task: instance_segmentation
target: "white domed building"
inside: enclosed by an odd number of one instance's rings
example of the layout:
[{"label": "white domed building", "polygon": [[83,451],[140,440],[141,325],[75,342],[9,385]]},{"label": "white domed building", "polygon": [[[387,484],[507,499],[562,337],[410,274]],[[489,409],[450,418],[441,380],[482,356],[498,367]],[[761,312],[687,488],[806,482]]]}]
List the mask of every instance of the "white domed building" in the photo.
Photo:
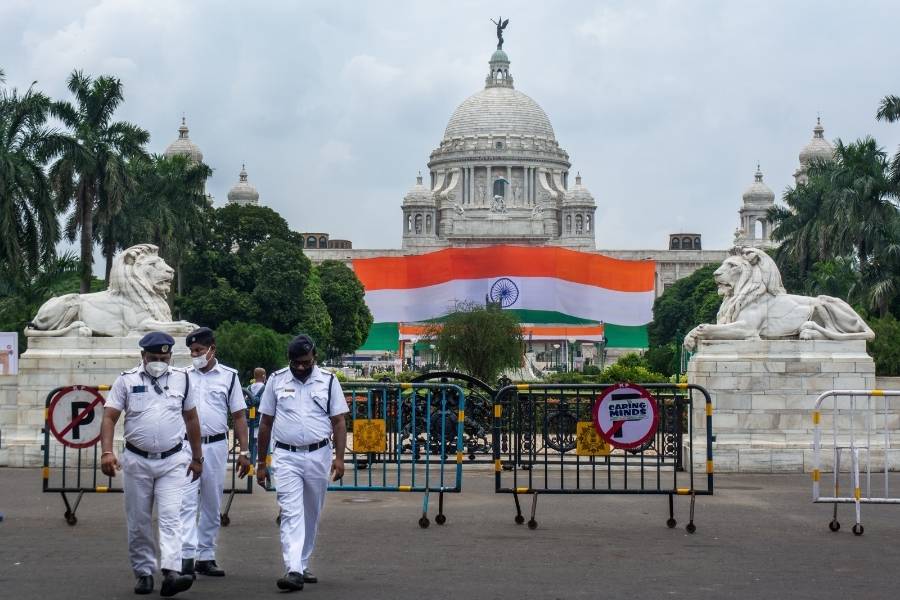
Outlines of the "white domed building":
[{"label": "white domed building", "polygon": [[771,233],[772,225],[768,218],[768,210],[775,205],[775,194],[763,181],[763,175],[758,164],[754,181],[742,195],[742,206],[739,211],[740,219],[740,226],[735,233],[735,246],[750,246],[762,248],[769,248],[775,245],[771,239]]},{"label": "white domed building", "polygon": [[200,164],[203,160],[203,154],[198,146],[190,139],[185,117],[182,117],[182,123],[178,130],[180,136],[168,146],[164,153],[165,158],[179,155],[188,157],[194,164]]},{"label": "white domed building", "polygon": [[259,193],[255,187],[248,180],[248,175],[244,164],[242,168],[239,174],[239,180],[229,191],[227,195],[228,200],[228,204],[236,204],[244,206],[249,205],[259,205]]},{"label": "white domed building", "polygon": [[431,154],[428,164],[429,178],[427,187],[420,177],[403,201],[403,248],[427,250],[451,246],[467,246],[506,243],[533,245],[551,244],[589,250],[595,249],[594,229],[596,202],[579,178],[574,188],[569,187],[570,157],[557,141],[550,121],[543,109],[530,97],[514,88],[509,59],[505,51],[498,48],[491,57],[484,89],[464,100],[452,114],[439,145]]}]

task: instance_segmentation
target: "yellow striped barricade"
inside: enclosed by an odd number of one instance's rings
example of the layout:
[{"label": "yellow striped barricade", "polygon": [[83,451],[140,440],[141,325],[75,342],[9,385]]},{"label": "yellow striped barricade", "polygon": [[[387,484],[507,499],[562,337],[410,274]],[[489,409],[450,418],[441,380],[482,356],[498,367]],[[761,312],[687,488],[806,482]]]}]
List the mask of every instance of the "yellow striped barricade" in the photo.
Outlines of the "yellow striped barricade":
[{"label": "yellow striped barricade", "polygon": [[[123,488],[113,484],[113,479],[103,474],[100,469],[100,433],[105,399],[101,392],[111,389],[108,385],[92,386],[72,385],[57,387],[49,392],[45,401],[43,436],[41,449],[43,454],[42,477],[42,492],[47,493],[60,493],[65,506],[64,518],[71,527],[77,524],[76,512],[84,495],[88,493],[123,493]],[[123,449],[124,444],[118,443],[119,451]],[[75,495],[74,502],[70,500],[69,494]]]},{"label": "yellow striped barricade", "polygon": [[[435,383],[402,383],[392,382],[364,383],[353,382],[342,384],[349,409],[347,421],[348,441],[345,456],[346,469],[343,479],[328,486],[329,491],[348,492],[410,492],[423,494],[422,514],[418,522],[423,529],[430,525],[428,514],[430,493],[438,493],[438,511],[434,521],[440,525],[445,524],[444,493],[461,493],[463,452],[462,444],[466,402],[464,391],[458,385]],[[266,488],[272,492],[277,484],[277,469],[272,469],[272,483]]]},{"label": "yellow striped barricade", "polygon": [[[861,504],[900,504],[900,498],[891,496],[889,475],[897,456],[896,440],[900,415],[900,390],[876,390],[833,390],[822,393],[817,399],[812,413],[813,431],[813,503],[833,503],[833,516],[828,528],[835,533],[840,529],[837,513],[838,504],[854,504],[855,520],[852,530],[855,535],[863,535],[864,529],[861,519]],[[832,474],[832,485],[823,493],[820,479],[829,469]],[[845,452],[851,464],[842,468]],[[842,485],[842,472],[846,472],[846,484]]]},{"label": "yellow striped barricade", "polygon": [[[713,495],[712,406],[709,393],[700,386],[685,384],[621,384],[522,384],[505,386],[496,393],[493,408],[493,452],[495,467],[495,492],[513,494],[517,524],[525,523],[518,496],[525,494],[533,495],[529,528],[537,528],[535,516],[538,496],[542,494],[615,494],[668,496],[668,527],[675,527],[674,495],[690,496],[688,532],[695,533],[694,514],[696,495]],[[702,419],[706,445],[695,445],[695,418]],[[695,451],[706,460],[695,464]]]}]

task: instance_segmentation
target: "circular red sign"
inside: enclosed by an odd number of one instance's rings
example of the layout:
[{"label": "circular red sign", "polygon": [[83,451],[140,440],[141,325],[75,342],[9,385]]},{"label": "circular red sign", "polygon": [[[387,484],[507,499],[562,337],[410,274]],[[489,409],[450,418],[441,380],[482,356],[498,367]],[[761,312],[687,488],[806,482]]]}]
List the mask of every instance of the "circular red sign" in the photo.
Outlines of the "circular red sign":
[{"label": "circular red sign", "polygon": [[623,449],[631,449],[641,446],[653,437],[657,431],[659,416],[655,398],[643,387],[628,383],[620,383],[607,388],[595,401],[592,413],[594,425],[600,435],[612,446]]},{"label": "circular red sign", "polygon": [[75,385],[62,388],[53,396],[47,410],[47,425],[51,434],[61,443],[66,446],[78,449],[94,446],[100,439],[100,428],[105,400],[95,387]]}]

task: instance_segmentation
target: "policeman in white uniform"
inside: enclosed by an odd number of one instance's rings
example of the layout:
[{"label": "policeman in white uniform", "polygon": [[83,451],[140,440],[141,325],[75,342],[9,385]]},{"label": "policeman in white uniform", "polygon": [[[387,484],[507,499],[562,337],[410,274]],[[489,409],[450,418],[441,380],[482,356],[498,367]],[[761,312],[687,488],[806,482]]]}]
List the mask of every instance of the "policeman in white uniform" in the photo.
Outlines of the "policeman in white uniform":
[{"label": "policeman in white uniform", "polygon": [[[117,470],[123,470],[125,504],[130,559],[137,582],[134,590],[136,594],[150,594],[153,590],[153,574],[157,568],[156,552],[152,522],[154,501],[157,509],[160,564],[163,576],[160,596],[172,596],[191,587],[191,575],[181,575],[181,526],[180,511],[185,472],[195,480],[201,476],[203,461],[198,414],[189,391],[190,382],[186,371],[170,367],[174,339],[164,332],[150,332],[140,340],[142,365],[121,374],[114,383],[106,400],[101,432],[101,469],[104,474],[114,477]],[[113,449],[114,428],[122,412],[125,416],[124,426],[125,448],[120,462]],[[190,455],[183,451],[186,431],[191,451]]]},{"label": "policeman in white uniform", "polygon": [[225,573],[215,561],[216,540],[220,526],[220,509],[229,451],[228,434],[228,414],[232,415],[235,434],[240,450],[237,460],[239,478],[245,477],[251,468],[248,445],[248,427],[245,412],[246,406],[236,370],[222,364],[217,360],[214,333],[210,328],[200,327],[186,337],[186,344],[191,350],[192,365],[188,370],[191,398],[195,401],[200,419],[202,450],[205,461],[202,475],[198,480],[185,482],[181,511],[183,540],[182,547],[182,573],[224,577]]},{"label": "policeman in white uniform", "polygon": [[[258,455],[257,476],[260,485],[265,485],[267,474],[266,459],[271,441],[274,446],[273,463],[277,479],[277,498],[281,511],[280,531],[283,557],[286,574],[276,582],[279,589],[291,591],[302,590],[304,583],[315,583],[318,579],[308,570],[309,560],[314,548],[319,519],[329,481],[340,479],[344,472],[344,452],[346,445],[346,416],[348,407],[337,377],[315,365],[315,344],[309,336],[300,334],[288,346],[289,367],[275,372],[268,379],[260,405],[261,420],[258,436]],[[332,436],[334,443],[334,458],[331,446]]]}]

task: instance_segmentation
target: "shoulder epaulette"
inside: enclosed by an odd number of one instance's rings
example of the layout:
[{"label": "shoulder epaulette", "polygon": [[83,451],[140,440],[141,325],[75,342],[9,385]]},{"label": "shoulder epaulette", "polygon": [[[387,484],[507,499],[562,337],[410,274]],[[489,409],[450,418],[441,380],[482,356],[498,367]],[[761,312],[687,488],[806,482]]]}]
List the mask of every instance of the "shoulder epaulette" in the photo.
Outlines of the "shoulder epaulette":
[{"label": "shoulder epaulette", "polygon": [[288,367],[284,367],[284,368],[278,370],[271,374],[274,375],[278,375],[288,371]]},{"label": "shoulder epaulette", "polygon": [[237,370],[229,366],[219,363],[219,366],[223,368],[223,369],[233,373],[237,373]]},{"label": "shoulder epaulette", "polygon": [[132,374],[138,371],[139,367],[134,367],[134,368],[122,372],[121,375],[130,374]]}]

